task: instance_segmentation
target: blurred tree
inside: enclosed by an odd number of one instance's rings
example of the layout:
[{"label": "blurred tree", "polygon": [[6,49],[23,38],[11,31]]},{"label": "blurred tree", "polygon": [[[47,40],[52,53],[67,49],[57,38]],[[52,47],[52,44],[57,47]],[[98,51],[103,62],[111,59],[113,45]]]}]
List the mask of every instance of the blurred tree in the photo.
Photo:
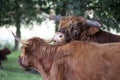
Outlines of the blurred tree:
[{"label": "blurred tree", "polygon": [[[49,9],[54,6],[52,2],[51,1],[51,0],[1,0],[0,3],[0,27],[4,25],[15,25],[16,29],[16,35],[19,37],[21,37],[21,31],[20,33],[21,24],[29,24],[33,22],[31,21],[37,20],[35,21],[40,22],[42,21],[42,17],[40,15],[40,10],[42,10],[48,12]],[[13,50],[19,49],[18,48],[18,43],[15,39],[15,45]],[[53,1],[55,0],[52,0]]]},{"label": "blurred tree", "polygon": [[120,6],[119,8],[120,3],[120,0],[113,0],[115,1],[111,0],[101,0],[99,1],[95,3],[94,2],[94,6],[98,7],[96,8],[95,9],[96,13],[100,18],[102,21],[103,22],[106,24],[106,27],[103,28],[106,28],[107,30],[114,29],[116,30],[116,32],[120,32],[120,14],[119,16],[120,12]]},{"label": "blurred tree", "polygon": [[[20,28],[22,23],[26,24],[29,23],[30,23],[30,22],[33,18],[33,16],[37,16],[35,14],[34,2],[31,1],[33,0],[1,0],[0,5],[0,16],[1,14],[0,22],[0,26],[7,25],[15,25],[16,27],[16,35],[19,37],[21,37],[20,33],[21,35]],[[13,50],[16,50],[18,47],[18,43],[15,39],[15,45]]]}]

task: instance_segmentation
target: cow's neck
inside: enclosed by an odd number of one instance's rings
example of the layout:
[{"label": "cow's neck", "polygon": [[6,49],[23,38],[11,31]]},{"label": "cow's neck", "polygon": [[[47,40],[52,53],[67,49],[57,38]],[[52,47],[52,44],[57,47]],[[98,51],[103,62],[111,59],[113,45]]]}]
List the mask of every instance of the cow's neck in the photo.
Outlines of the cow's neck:
[{"label": "cow's neck", "polygon": [[37,70],[40,74],[44,80],[49,80],[49,77],[43,66],[44,65],[38,64],[36,62],[37,66],[35,64],[35,70]]},{"label": "cow's neck", "polygon": [[[66,51],[67,49],[66,48],[68,48],[68,47],[64,48],[63,46],[48,45],[48,46],[44,46],[44,48],[40,48],[41,50],[40,50],[40,54],[42,54],[42,56],[41,56],[41,61],[40,61],[41,62],[40,65],[36,67],[40,70],[42,68],[42,71],[39,72],[43,75],[43,77],[46,77],[47,76],[47,79],[49,76],[51,68],[54,60],[55,61],[56,59],[59,59],[59,57],[61,57],[63,55],[64,52],[63,51]],[[42,47],[43,47],[43,46]],[[42,66],[41,66],[42,65]],[[39,67],[40,66],[40,67]]]},{"label": "cow's neck", "polygon": [[[37,54],[41,54],[39,55],[41,56],[37,55],[37,60],[35,61],[36,63],[34,65],[39,73],[43,76],[44,79],[47,80],[48,79],[50,72],[50,71],[53,61],[55,54],[56,54],[57,46],[49,45],[45,45],[47,46],[42,46],[40,47],[38,52],[41,52]],[[47,78],[47,79],[46,79],[46,78]]]}]

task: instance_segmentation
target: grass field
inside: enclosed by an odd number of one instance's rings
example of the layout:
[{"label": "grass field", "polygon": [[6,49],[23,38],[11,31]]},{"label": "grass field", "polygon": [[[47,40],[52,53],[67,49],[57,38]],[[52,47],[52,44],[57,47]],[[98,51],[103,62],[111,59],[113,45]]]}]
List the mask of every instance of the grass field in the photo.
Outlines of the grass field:
[{"label": "grass field", "polygon": [[20,67],[18,63],[18,56],[20,55],[20,51],[16,51],[16,52],[11,53],[13,54],[8,55],[8,60],[4,61],[2,61],[2,67],[0,67],[0,80],[42,80],[41,76],[38,74],[33,73],[22,70],[24,69]]}]

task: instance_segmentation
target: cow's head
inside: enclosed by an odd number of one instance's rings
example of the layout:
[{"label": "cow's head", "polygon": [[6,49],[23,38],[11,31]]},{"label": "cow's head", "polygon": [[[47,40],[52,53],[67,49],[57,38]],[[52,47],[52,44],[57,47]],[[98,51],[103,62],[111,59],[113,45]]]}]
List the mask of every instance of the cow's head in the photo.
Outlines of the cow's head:
[{"label": "cow's head", "polygon": [[45,41],[39,38],[35,37],[33,38],[32,38],[26,41],[22,41],[23,43],[21,44],[23,44],[22,48],[22,52],[20,56],[19,57],[19,63],[22,67],[27,68],[33,68],[34,67],[35,69],[35,65],[38,63],[39,65],[41,57],[43,55],[39,54],[40,52],[38,48],[40,48],[41,45],[45,45],[47,43]]},{"label": "cow's head", "polygon": [[[36,37],[26,40],[28,41],[22,40],[21,39],[17,37],[13,34],[16,40],[22,44],[22,52],[20,56],[19,57],[19,63],[23,68],[28,69],[34,69],[38,71],[44,78],[45,80],[49,80],[47,79],[46,79],[49,72],[49,70],[52,64],[52,60],[50,59],[54,59],[53,58],[49,56],[50,55],[46,53],[50,51],[49,50],[46,51],[47,48],[48,50],[48,45],[49,45],[48,42],[50,41],[46,41],[40,38]],[[46,58],[48,59],[45,59]]]},{"label": "cow's head", "polygon": [[[91,36],[95,34],[100,30],[101,24],[100,22],[96,21],[88,20],[83,17],[79,16],[66,16],[68,17],[64,17],[60,19],[59,24],[58,30],[59,34],[58,33],[54,34],[56,35],[53,39],[55,41],[60,43],[59,41],[63,41],[61,43],[63,42],[67,42],[73,39],[74,40],[81,40],[79,39],[83,36]],[[58,37],[56,38],[57,35],[60,35],[64,36],[64,38]]]},{"label": "cow's head", "polygon": [[28,41],[24,40],[21,40],[21,39],[17,37],[12,33],[14,36],[16,40],[22,44],[22,51],[20,56],[19,57],[19,63],[22,67],[26,69],[29,68],[35,68],[37,64],[38,66],[38,64],[41,65],[40,62],[41,64],[40,59],[42,58],[42,54],[40,54],[41,52],[40,47],[43,46],[47,45],[47,42],[44,40],[40,38],[36,37],[26,40]]}]

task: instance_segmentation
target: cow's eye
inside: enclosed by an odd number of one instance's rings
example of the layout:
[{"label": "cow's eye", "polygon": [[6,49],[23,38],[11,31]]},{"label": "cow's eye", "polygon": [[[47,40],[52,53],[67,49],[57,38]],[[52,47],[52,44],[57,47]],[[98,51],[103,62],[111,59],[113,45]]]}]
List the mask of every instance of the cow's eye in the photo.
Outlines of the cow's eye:
[{"label": "cow's eye", "polygon": [[61,34],[59,37],[63,37]]}]

